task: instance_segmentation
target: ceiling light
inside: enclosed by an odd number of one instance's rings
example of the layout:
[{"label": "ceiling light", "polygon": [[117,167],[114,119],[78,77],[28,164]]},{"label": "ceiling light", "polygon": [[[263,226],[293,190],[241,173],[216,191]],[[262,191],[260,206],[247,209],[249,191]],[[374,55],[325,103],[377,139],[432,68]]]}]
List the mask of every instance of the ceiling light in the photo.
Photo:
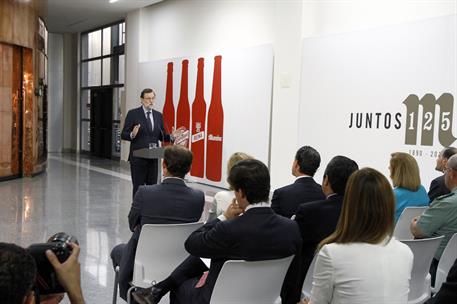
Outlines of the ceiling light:
[{"label": "ceiling light", "polygon": [[120,0],[109,0],[109,3],[114,3]]}]

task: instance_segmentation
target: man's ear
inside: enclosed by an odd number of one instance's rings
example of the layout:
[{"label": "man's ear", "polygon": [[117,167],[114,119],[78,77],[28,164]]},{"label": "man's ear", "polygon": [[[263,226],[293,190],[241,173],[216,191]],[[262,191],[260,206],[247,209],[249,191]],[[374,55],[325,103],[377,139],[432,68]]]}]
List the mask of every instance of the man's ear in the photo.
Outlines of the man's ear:
[{"label": "man's ear", "polygon": [[328,177],[326,174],[323,178],[322,186],[326,186],[326,187],[330,186],[329,179],[328,181]]}]

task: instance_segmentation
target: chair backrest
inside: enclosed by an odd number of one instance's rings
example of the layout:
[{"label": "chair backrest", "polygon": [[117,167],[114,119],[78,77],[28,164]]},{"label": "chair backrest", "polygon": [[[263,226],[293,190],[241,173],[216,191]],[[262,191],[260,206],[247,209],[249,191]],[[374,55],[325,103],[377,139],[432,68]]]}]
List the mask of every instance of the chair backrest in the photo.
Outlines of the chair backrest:
[{"label": "chair backrest", "polygon": [[315,265],[318,254],[315,254],[311,263],[309,267],[303,284],[302,291],[302,296],[304,296],[310,299],[312,286],[314,271]]},{"label": "chair backrest", "polygon": [[429,271],[432,260],[436,251],[444,236],[438,236],[440,237],[422,239],[408,240],[401,240],[401,242],[409,246],[414,256],[413,268],[411,275],[410,288],[408,300],[409,302],[418,303],[430,297],[431,292]]},{"label": "chair backrest", "polygon": [[143,288],[150,287],[152,281],[158,282],[166,278],[175,268],[182,261],[189,255],[184,248],[184,242],[192,232],[201,227],[204,223],[196,222],[197,223],[174,224],[147,224],[143,225],[137,247],[135,258],[132,284]]},{"label": "chair backrest", "polygon": [[272,260],[258,261],[246,261],[230,260],[225,262],[218,277],[213,290],[210,303],[215,304],[273,304],[280,294],[280,292],[285,275],[292,260],[293,256],[285,258]]},{"label": "chair backrest", "polygon": [[438,292],[441,287],[442,283],[445,281],[449,271],[457,257],[457,232],[451,238],[447,244],[442,254],[438,265],[436,274],[435,285],[433,289],[434,292]]},{"label": "chair backrest", "polygon": [[393,234],[396,239],[401,240],[409,240],[414,238],[410,231],[410,225],[413,218],[422,214],[428,207],[426,205],[421,207],[406,207],[401,214],[395,226],[395,229]]}]

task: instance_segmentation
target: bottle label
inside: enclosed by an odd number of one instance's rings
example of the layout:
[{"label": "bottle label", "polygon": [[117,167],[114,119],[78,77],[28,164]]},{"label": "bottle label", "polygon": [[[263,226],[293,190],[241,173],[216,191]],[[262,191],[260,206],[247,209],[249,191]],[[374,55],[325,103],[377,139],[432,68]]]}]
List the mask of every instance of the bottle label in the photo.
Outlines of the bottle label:
[{"label": "bottle label", "polygon": [[222,141],[222,136],[219,136],[210,134],[208,137],[208,140],[213,141],[223,142]]},{"label": "bottle label", "polygon": [[205,135],[204,136],[205,132],[203,131],[200,132],[193,135],[192,136],[192,143],[194,143],[200,141],[204,139]]}]

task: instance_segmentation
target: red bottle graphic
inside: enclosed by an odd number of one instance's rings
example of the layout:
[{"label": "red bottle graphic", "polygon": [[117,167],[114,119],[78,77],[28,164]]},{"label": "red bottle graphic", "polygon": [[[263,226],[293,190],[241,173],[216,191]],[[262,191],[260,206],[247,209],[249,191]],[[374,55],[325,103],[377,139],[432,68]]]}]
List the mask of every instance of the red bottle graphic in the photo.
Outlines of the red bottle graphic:
[{"label": "red bottle graphic", "polygon": [[222,156],[223,138],[224,116],[221,95],[221,62],[222,56],[216,56],[215,59],[213,79],[211,101],[208,112],[208,117],[206,147],[206,178],[212,181],[220,181],[222,173]]},{"label": "red bottle graphic", "polygon": [[[172,132],[175,125],[175,110],[173,102],[173,63],[170,61],[167,65],[167,77],[166,92],[165,101],[163,109],[163,116],[164,126],[166,133],[170,134]],[[167,142],[168,143],[164,143],[165,146],[171,144]]]},{"label": "red bottle graphic", "polygon": [[192,107],[192,115],[191,138],[191,150],[193,153],[193,160],[191,170],[191,175],[204,178],[204,169],[205,149],[204,151],[205,139],[206,105],[204,98],[204,58],[198,58],[198,66],[195,98]]},{"label": "red bottle graphic", "polygon": [[[182,61],[181,87],[180,90],[180,97],[178,102],[177,111],[176,128],[185,127],[186,130],[189,130],[190,122],[190,109],[188,95],[188,67],[189,61],[186,59]],[[189,143],[185,146],[188,147]]]}]

